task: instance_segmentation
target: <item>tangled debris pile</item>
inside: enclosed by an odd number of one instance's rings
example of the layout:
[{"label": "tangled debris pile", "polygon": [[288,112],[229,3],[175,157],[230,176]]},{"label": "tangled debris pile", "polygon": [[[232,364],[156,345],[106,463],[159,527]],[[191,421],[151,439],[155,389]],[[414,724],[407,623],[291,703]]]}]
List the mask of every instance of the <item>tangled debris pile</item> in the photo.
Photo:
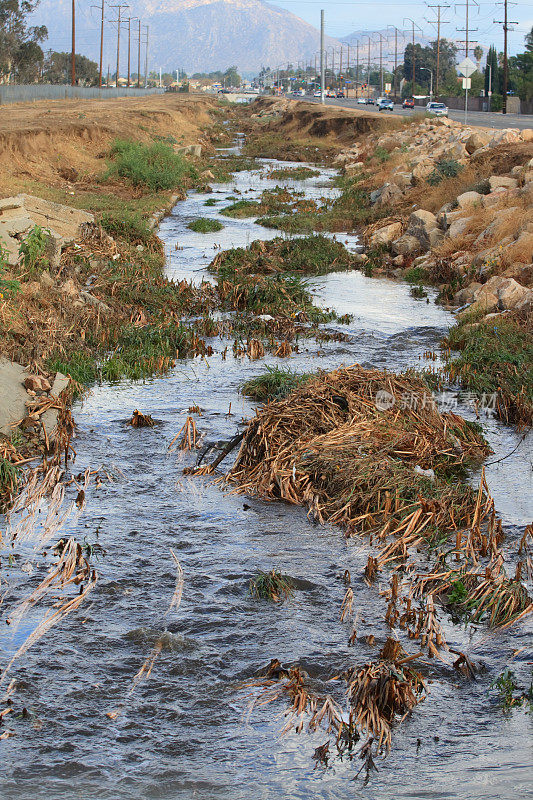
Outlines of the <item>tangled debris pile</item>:
[{"label": "tangled debris pile", "polygon": [[[309,378],[287,396],[262,406],[247,426],[237,458],[225,479],[238,491],[307,507],[317,521],[340,524],[348,537],[365,534],[376,555],[369,555],[363,578],[369,587],[386,569],[390,576],[389,588],[380,593],[387,603],[384,619],[397,638],[388,638],[378,661],[342,672],[347,684],[348,711],[343,712],[335,698],[314,692],[305,673],[296,665],[286,669],[274,660],[265,675],[247,685],[260,689],[250,706],[289,696],[288,722],[283,730],[302,730],[306,720],[310,732],[322,727],[333,734],[340,755],[364,734],[368,737],[359,753],[369,771],[374,756],[390,749],[393,723],[410,712],[425,694],[425,684],[420,674],[409,666],[414,659],[437,658],[449,668],[472,678],[475,668],[465,654],[448,646],[434,601],[462,620],[505,628],[533,610],[533,605],[520,576],[524,565],[532,567],[526,553],[511,579],[504,570],[503,534],[483,475],[477,492],[467,483],[468,468],[479,464],[490,451],[477,426],[452,413],[440,413],[424,381],[411,375],[396,375],[355,365]],[[341,622],[353,620],[354,593],[349,573],[345,573],[347,588],[340,612]],[[408,655],[398,638],[401,633],[419,645],[419,651]],[[427,568],[427,556],[436,552],[434,567]],[[356,641],[356,620],[349,638],[350,645]],[[446,560],[453,557],[457,564],[451,568]],[[448,652],[459,656],[451,663]]]},{"label": "tangled debris pile", "polygon": [[[257,494],[266,499],[279,499],[308,507],[317,519],[344,525],[349,536],[361,531],[374,532],[383,541],[394,532],[414,543],[422,533],[427,540],[440,531],[470,525],[476,503],[476,493],[461,480],[467,466],[479,463],[489,451],[476,426],[453,414],[439,414],[427,386],[418,379],[355,366],[320,375],[294,391],[286,398],[262,407],[248,426],[240,452],[228,478],[241,491]],[[388,558],[397,556],[401,549],[397,541]]]}]

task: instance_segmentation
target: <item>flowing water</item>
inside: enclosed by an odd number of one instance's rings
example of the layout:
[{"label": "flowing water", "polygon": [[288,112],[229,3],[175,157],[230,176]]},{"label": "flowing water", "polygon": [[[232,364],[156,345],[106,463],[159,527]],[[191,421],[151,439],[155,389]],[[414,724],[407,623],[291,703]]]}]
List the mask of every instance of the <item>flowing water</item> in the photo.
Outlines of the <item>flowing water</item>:
[{"label": "flowing water", "polygon": [[[341,669],[370,660],[376,653],[362,638],[371,633],[382,644],[388,634],[383,623],[384,601],[357,576],[354,586],[361,639],[348,648],[348,628],[338,620],[345,588],[339,577],[345,569],[360,577],[369,552],[364,542],[345,539],[339,529],[314,525],[301,509],[226,494],[209,479],[184,477],[183,468],[194,463],[195,455],[167,449],[194,404],[203,409],[196,422],[207,443],[230,438],[255,406],[239,394],[240,383],[261,371],[262,363],[221,355],[227,343],[214,338],[211,358],[180,361],[166,377],[98,386],[74,410],[78,428],[75,470],[104,466],[121,471],[115,481],[89,490],[86,509],[66,530],[82,540],[99,543],[106,551],[97,564],[100,578],[87,603],[36,644],[12,668],[18,684],[15,707],[25,706],[31,717],[16,723],[16,736],[0,742],[0,798],[177,799],[343,798],[504,798],[532,796],[530,718],[521,710],[503,713],[489,689],[491,680],[508,664],[525,683],[532,657],[525,649],[532,628],[524,621],[499,634],[454,627],[444,620],[448,644],[467,651],[482,668],[477,681],[467,681],[436,662],[429,671],[429,696],[393,734],[393,750],[366,787],[353,779],[359,762],[335,762],[330,770],[313,769],[312,752],[328,738],[324,733],[279,736],[284,705],[275,703],[246,715],[247,699],[239,685],[275,657],[286,663],[297,662],[313,676],[325,681]],[[453,318],[440,306],[412,298],[406,285],[350,272],[329,275],[313,281],[320,303],[353,316],[350,324],[336,327],[351,336],[348,342],[319,343],[306,339],[290,360],[291,369],[306,371],[357,362],[397,370],[421,364],[424,351],[434,350]],[[168,252],[168,275],[200,280],[216,251],[277,235],[249,220],[233,220],[219,215],[219,206],[204,206],[209,197],[253,198],[272,185],[266,161],[260,172],[243,172],[213,195],[190,194],[161,225],[160,233]],[[531,442],[489,416],[482,423],[495,453],[486,472],[509,541],[515,541],[532,518]],[[251,599],[248,584],[256,570],[280,567],[297,580],[296,598],[280,606]],[[287,186],[304,189],[308,197],[332,196],[331,171],[321,170],[320,177]],[[186,578],[180,609],[166,615],[176,580],[169,548],[179,557]],[[127,697],[133,678],[159,639],[164,647],[149,676]],[[2,633],[2,664],[12,654],[34,623],[30,612],[23,630]],[[226,227],[216,234],[194,234],[185,225],[198,215],[220,219]],[[136,407],[160,421],[155,428],[133,429],[124,423]],[[441,400],[472,419],[475,415],[462,396],[449,392]],[[23,582],[8,572],[4,590],[12,601],[23,592]],[[40,575],[48,561],[40,555],[34,563]],[[123,705],[116,720],[105,715]],[[338,235],[352,247],[355,239]],[[263,363],[281,363],[269,355]]]}]

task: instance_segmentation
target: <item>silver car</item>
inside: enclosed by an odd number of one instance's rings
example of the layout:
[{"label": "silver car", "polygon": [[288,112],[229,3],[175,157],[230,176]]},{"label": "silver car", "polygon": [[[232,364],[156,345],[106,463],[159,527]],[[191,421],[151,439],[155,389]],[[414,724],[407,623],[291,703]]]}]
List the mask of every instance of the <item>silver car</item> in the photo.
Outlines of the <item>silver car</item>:
[{"label": "silver car", "polygon": [[429,102],[426,106],[426,113],[436,116],[441,116],[448,117],[448,107],[444,103],[434,102]]}]

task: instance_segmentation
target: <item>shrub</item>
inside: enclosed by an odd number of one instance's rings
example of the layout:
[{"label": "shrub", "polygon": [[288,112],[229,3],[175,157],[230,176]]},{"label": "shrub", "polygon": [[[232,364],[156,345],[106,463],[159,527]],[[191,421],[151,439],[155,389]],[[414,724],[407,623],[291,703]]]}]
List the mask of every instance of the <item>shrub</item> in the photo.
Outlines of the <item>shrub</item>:
[{"label": "shrub", "polygon": [[443,179],[450,178],[455,178],[464,167],[455,159],[441,159],[435,163],[435,168],[426,181],[431,185],[438,185]]},{"label": "shrub", "polygon": [[187,188],[198,176],[197,170],[180,154],[176,153],[171,147],[163,142],[158,142],[148,145],[127,140],[116,140],[111,149],[112,162],[109,167],[107,177],[117,176],[128,179],[134,186],[142,186],[152,191],[169,190],[177,188]]},{"label": "shrub", "polygon": [[50,232],[44,229],[39,226],[35,226],[21,243],[19,251],[23,266],[28,272],[33,273],[47,267],[49,263],[46,257],[46,251]]}]

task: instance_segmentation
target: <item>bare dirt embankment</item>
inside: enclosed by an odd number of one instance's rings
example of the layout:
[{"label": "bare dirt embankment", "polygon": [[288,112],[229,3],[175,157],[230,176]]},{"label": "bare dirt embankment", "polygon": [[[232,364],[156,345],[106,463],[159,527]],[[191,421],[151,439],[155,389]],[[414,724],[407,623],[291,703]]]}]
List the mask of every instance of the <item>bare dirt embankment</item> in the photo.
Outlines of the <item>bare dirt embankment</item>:
[{"label": "bare dirt embankment", "polygon": [[216,99],[192,95],[159,95],[139,98],[75,101],[45,101],[13,104],[3,110],[0,116],[0,196],[9,195],[27,188],[28,182],[42,181],[57,185],[87,180],[102,171],[103,162],[113,139],[133,139],[143,142],[153,141],[155,135],[181,145],[199,144],[209,146],[209,139],[203,132],[212,122],[209,112],[216,104]]}]

